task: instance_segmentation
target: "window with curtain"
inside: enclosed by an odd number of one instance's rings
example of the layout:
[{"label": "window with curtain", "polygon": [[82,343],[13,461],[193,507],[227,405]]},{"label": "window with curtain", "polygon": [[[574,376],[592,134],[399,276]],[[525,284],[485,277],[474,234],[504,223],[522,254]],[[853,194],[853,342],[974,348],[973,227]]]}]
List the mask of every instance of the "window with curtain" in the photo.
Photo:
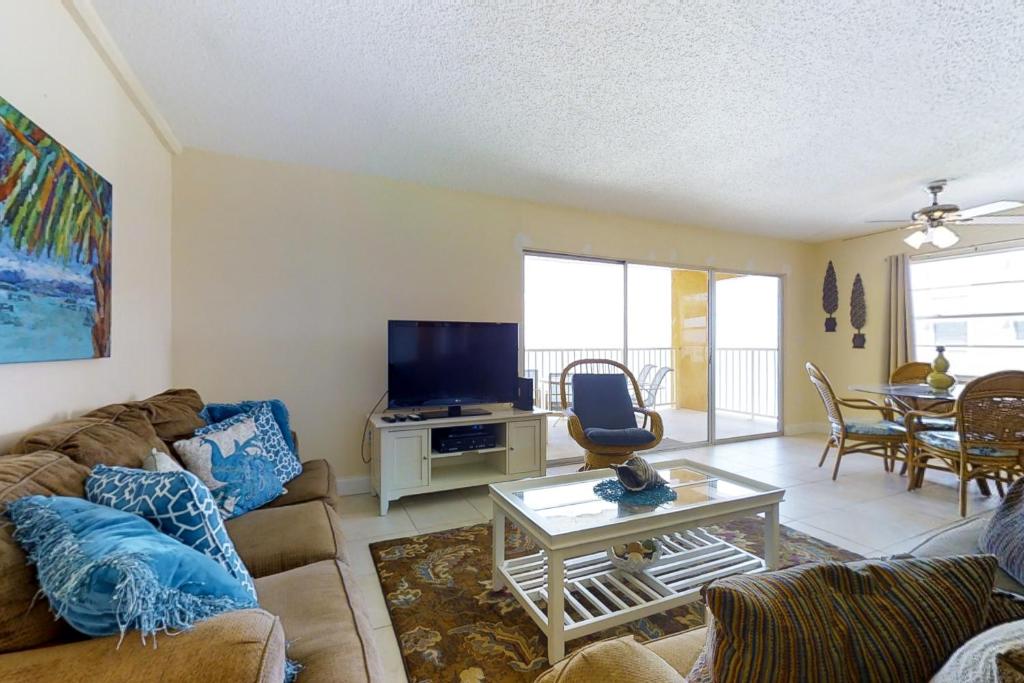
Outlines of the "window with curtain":
[{"label": "window with curtain", "polygon": [[1024,369],[1024,247],[963,255],[911,259],[910,282],[914,320],[916,360],[930,362],[936,355],[935,346],[945,346],[952,373],[965,379],[1007,369]]}]

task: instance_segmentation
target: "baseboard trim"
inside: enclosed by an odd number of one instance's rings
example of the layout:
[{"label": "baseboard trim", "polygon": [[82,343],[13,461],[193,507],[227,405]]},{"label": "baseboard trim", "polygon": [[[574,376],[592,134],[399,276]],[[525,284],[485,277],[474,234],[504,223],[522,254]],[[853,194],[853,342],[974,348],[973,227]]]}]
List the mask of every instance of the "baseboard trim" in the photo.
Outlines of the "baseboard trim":
[{"label": "baseboard trim", "polygon": [[784,427],[784,434],[788,436],[792,435],[811,434],[823,434],[828,432],[828,427],[826,423],[816,422],[808,422],[806,423],[798,423],[786,424]]},{"label": "baseboard trim", "polygon": [[358,476],[356,477],[336,477],[338,495],[345,496],[362,494],[371,492],[370,476]]}]

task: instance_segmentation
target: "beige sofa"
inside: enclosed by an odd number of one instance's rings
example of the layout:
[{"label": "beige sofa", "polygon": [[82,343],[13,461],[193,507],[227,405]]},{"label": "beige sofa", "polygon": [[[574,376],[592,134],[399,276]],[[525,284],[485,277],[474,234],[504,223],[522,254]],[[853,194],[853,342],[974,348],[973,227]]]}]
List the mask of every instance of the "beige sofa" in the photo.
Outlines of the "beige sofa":
[{"label": "beige sofa", "polygon": [[[252,681],[281,683],[286,656],[302,664],[301,683],[383,681],[369,623],[342,551],[342,537],[336,510],[336,481],[326,460],[304,461],[302,475],[287,484],[288,493],[265,507],[226,522],[227,530],[254,579],[261,608],[228,613],[205,621],[186,633],[158,636],[155,648],[130,632],[118,647],[119,636],[86,639],[61,622],[54,622],[44,597],[33,603],[38,584],[8,526],[0,529],[0,680],[68,683],[81,680],[126,681]],[[98,463],[138,467],[151,447],[171,451],[165,444],[188,436],[203,423],[198,414],[203,402],[193,390],[173,390],[144,401],[107,406],[79,418],[42,428],[24,436],[8,455],[0,456],[0,505],[25,495],[81,495],[90,468]]]}]

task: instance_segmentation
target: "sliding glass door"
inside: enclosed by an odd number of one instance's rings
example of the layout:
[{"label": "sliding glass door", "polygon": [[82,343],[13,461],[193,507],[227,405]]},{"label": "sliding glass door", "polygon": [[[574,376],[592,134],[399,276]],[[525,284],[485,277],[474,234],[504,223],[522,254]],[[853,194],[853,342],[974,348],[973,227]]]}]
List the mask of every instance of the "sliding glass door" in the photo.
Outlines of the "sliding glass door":
[{"label": "sliding glass door", "polygon": [[715,398],[714,433],[716,441],[777,434],[781,431],[780,390],[781,365],[780,358],[781,283],[779,277],[771,276],[716,272],[714,276],[714,394]]},{"label": "sliding glass door", "polygon": [[644,403],[657,409],[665,424],[665,436],[658,450],[669,450],[721,440],[772,434],[779,431],[779,278],[775,277],[542,254],[525,255],[524,370],[535,381],[535,403],[556,413],[549,423],[549,461],[582,458],[582,449],[569,437],[562,417],[559,382],[562,369],[576,359],[605,358],[623,362],[640,381]]}]

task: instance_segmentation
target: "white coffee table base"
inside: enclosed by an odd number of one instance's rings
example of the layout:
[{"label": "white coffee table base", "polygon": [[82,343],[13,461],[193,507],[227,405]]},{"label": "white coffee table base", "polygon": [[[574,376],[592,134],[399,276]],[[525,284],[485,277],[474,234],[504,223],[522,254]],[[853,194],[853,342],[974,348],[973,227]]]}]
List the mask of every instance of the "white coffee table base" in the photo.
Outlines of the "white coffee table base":
[{"label": "white coffee table base", "polygon": [[[665,552],[656,565],[635,574],[614,568],[604,551],[576,557],[567,557],[565,551],[547,553],[543,551],[524,557],[506,560],[496,555],[495,587],[508,587],[548,638],[548,658],[551,663],[563,658],[565,641],[700,600],[700,588],[714,579],[736,574],[761,572],[768,568],[765,560],[720,539],[700,528],[658,535]],[[561,619],[549,619],[547,615],[561,615]],[[562,571],[549,571],[551,567],[560,567]]]}]

